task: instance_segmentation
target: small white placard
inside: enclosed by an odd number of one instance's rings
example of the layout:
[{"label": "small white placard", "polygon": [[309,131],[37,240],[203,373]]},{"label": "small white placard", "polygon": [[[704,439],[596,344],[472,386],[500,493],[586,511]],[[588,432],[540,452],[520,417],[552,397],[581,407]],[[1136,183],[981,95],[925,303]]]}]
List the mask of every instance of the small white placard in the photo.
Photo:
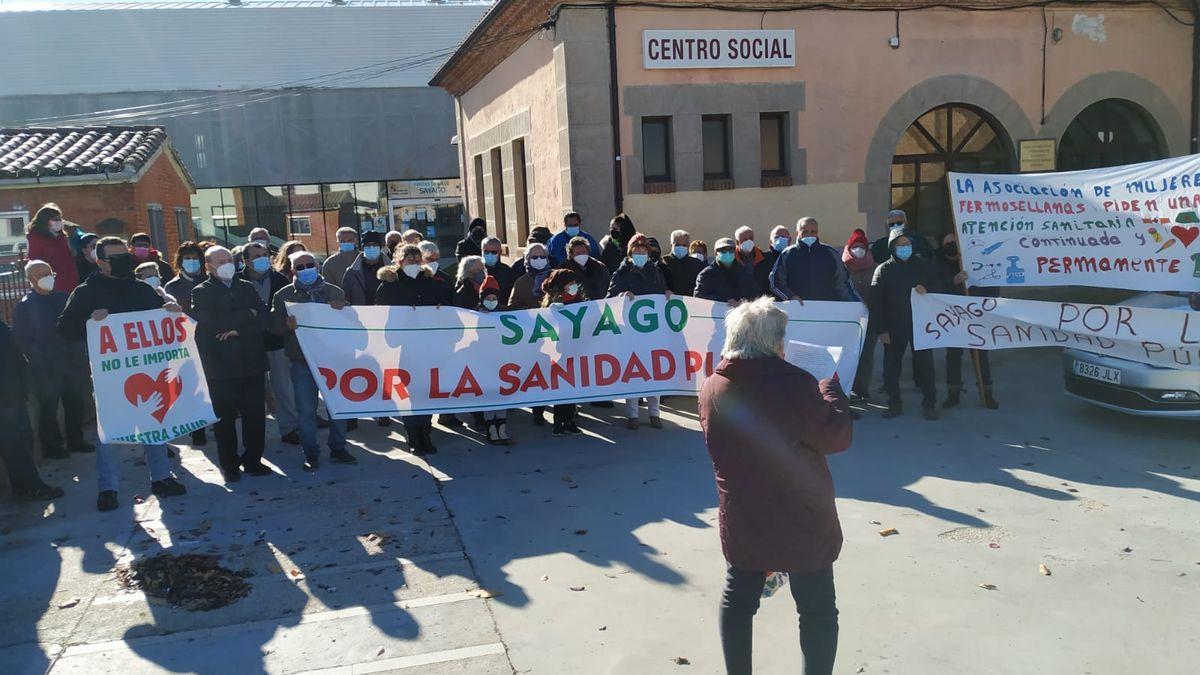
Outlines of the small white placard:
[{"label": "small white placard", "polygon": [[818,380],[823,380],[831,377],[835,374],[842,355],[842,346],[826,346],[816,345],[800,341],[788,341],[785,351],[785,360],[807,372]]}]

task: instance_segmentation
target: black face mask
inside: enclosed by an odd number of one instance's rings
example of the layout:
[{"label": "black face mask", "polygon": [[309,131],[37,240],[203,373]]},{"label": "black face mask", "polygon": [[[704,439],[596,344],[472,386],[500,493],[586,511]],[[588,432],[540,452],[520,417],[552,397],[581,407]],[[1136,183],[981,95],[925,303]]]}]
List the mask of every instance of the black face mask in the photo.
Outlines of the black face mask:
[{"label": "black face mask", "polygon": [[477,229],[472,231],[470,235],[471,239],[477,242],[482,240],[485,236],[485,231]]},{"label": "black face mask", "polygon": [[958,246],[956,242],[950,242],[943,245],[943,251],[945,255],[950,257],[954,257],[958,255]]},{"label": "black face mask", "polygon": [[106,259],[111,268],[109,274],[113,277],[119,279],[127,279],[132,278],[134,269],[133,258],[130,253],[118,253],[110,256]]}]

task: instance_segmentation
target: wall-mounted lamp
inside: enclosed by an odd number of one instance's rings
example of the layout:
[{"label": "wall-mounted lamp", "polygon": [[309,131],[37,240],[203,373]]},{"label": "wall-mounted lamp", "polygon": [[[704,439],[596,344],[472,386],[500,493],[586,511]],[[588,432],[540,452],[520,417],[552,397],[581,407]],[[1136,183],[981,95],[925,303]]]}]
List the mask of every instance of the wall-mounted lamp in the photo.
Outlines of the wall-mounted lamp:
[{"label": "wall-mounted lamp", "polygon": [[1057,43],[1061,41],[1063,37],[1063,31],[1061,27],[1054,27],[1051,32],[1051,37],[1053,42]]}]

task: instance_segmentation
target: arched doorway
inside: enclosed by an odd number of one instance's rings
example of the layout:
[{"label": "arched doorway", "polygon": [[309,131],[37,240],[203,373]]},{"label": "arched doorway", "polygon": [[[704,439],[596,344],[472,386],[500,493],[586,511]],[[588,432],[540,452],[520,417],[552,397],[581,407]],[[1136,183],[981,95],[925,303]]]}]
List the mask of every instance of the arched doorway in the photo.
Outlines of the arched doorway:
[{"label": "arched doorway", "polygon": [[1012,144],[1002,126],[986,111],[966,104],[952,103],[936,107],[921,115],[906,131],[898,143],[893,156],[891,179],[891,208],[904,210],[919,233],[932,237],[939,237],[952,229],[952,219],[946,175],[948,171],[999,173],[1012,172],[1013,162]]},{"label": "arched doorway", "polygon": [[1160,159],[1166,156],[1162,133],[1154,119],[1139,106],[1123,99],[1107,99],[1091,104],[1078,114],[1064,132],[1058,151],[1057,165],[1060,170],[1076,170],[1116,166]]}]

